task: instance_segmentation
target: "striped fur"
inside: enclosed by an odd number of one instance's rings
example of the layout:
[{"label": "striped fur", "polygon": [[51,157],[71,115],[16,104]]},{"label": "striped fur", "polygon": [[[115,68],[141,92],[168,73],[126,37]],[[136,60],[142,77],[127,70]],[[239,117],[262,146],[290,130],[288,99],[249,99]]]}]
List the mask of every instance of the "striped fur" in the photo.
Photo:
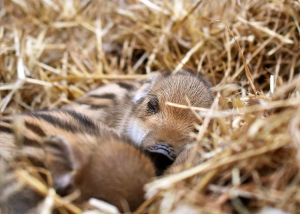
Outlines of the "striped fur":
[{"label": "striped fur", "polygon": [[[170,164],[174,159],[184,149],[185,145],[191,142],[190,132],[194,132],[194,123],[201,123],[190,110],[177,108],[165,105],[166,102],[170,102],[187,105],[188,103],[186,99],[188,99],[191,105],[197,107],[209,108],[211,106],[213,99],[209,84],[200,76],[188,71],[183,70],[174,75],[163,73],[154,73],[147,81],[137,82],[127,82],[123,88],[120,84],[114,83],[109,84],[93,91],[68,106],[69,109],[75,109],[90,117],[94,118],[102,122],[124,134],[137,145],[153,155],[161,161],[167,161]],[[166,159],[158,158],[159,154],[168,158]],[[132,87],[128,86],[132,83]]]},{"label": "striped fur", "polygon": [[140,80],[141,81],[127,81],[111,83],[107,84],[96,89],[88,93],[82,97],[72,103],[68,105],[62,106],[62,109],[69,109],[83,114],[98,121],[102,122],[111,127],[115,128],[120,122],[121,115],[123,111],[119,110],[125,107],[123,106],[129,103],[137,90],[143,85],[144,81]]},{"label": "striped fur", "polygon": [[[208,85],[201,77],[186,71],[181,71],[174,75],[157,73],[146,81],[120,82],[108,84],[91,92],[69,105],[63,106],[61,110],[40,111],[18,115],[24,120],[25,130],[21,141],[22,147],[18,146],[14,136],[13,117],[2,118],[0,122],[0,156],[8,161],[13,160],[17,157],[24,156],[32,158],[43,163],[48,154],[45,167],[49,168],[56,180],[56,189],[66,189],[72,180],[76,180],[72,175],[76,172],[81,179],[77,179],[77,187],[81,185],[88,189],[89,183],[97,183],[99,175],[94,172],[111,172],[106,175],[108,181],[121,174],[115,174],[114,169],[118,168],[118,164],[122,163],[122,180],[125,176],[135,176],[131,179],[125,179],[121,187],[116,187],[113,183],[115,193],[122,190],[124,197],[129,201],[137,197],[124,194],[133,191],[139,192],[142,185],[132,186],[134,180],[143,177],[144,184],[151,177],[155,175],[153,166],[149,159],[138,148],[126,143],[117,135],[122,134],[148,155],[158,171],[165,169],[178,157],[174,164],[183,163],[189,153],[184,150],[185,145],[192,142],[190,134],[194,129],[194,123],[200,123],[190,110],[180,109],[166,105],[166,101],[181,104],[187,104],[186,97],[193,106],[209,108],[213,101],[213,97]],[[101,199],[93,190],[92,192],[85,192],[81,199],[85,200],[94,194]],[[112,194],[105,194],[110,196],[111,201],[121,208]],[[103,164],[103,168],[94,163],[105,163],[109,157],[111,164]],[[104,158],[107,153],[99,154],[105,150],[110,151],[111,155]],[[87,165],[92,158],[93,156],[97,161]],[[81,181],[85,175],[90,174],[85,181]],[[174,172],[170,168],[167,172]],[[54,166],[62,166],[58,169]],[[100,175],[100,180],[104,177]],[[104,149],[107,144],[108,148]]]},{"label": "striped fur", "polygon": [[[77,139],[86,139],[81,142],[90,141],[95,141],[96,137],[101,134],[101,130],[106,129],[103,125],[98,123],[87,117],[71,110],[60,110],[58,111],[37,111],[19,115],[24,122],[26,130],[24,136],[22,152],[28,156],[43,156],[41,145],[41,139],[46,136],[57,135],[63,136],[71,143],[77,144]],[[13,136],[14,132],[13,125],[14,115],[9,117],[6,117],[0,120],[0,146],[2,149],[0,155],[6,159],[10,159],[13,158],[11,151],[18,151],[17,145]],[[96,142],[88,142],[88,144],[94,143]],[[75,134],[77,137],[73,138]],[[32,150],[33,154],[30,154]]]},{"label": "striped fur", "polygon": [[[115,132],[103,124],[73,110],[49,110],[47,111],[39,111],[7,117],[0,119],[0,159],[5,160],[8,165],[11,163],[24,163],[24,156],[32,162],[35,166],[44,167],[50,171],[54,182],[54,187],[59,194],[63,195],[68,194],[70,190],[77,189],[81,190],[81,196],[74,202],[80,205],[90,198],[97,198],[113,204],[121,210],[126,211],[122,204],[126,200],[132,212],[143,202],[143,185],[156,175],[154,167],[150,159],[140,150],[133,144],[121,137]],[[9,185],[0,185],[0,196],[2,203],[3,212],[14,213],[25,213],[25,209],[30,213],[41,197],[29,188],[26,188],[19,193],[13,195],[4,201],[2,196]],[[23,128],[19,126],[15,126],[16,122],[19,124],[25,124]],[[36,199],[37,201],[31,202]]]}]

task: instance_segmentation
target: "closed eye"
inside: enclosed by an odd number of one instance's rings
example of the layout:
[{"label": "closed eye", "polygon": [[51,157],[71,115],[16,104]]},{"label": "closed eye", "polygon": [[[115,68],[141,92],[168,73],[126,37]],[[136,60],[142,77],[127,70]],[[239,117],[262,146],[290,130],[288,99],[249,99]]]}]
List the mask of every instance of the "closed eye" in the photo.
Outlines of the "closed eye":
[{"label": "closed eye", "polygon": [[147,110],[149,113],[153,113],[154,114],[158,112],[159,110],[159,102],[157,98],[151,98],[147,104]]}]

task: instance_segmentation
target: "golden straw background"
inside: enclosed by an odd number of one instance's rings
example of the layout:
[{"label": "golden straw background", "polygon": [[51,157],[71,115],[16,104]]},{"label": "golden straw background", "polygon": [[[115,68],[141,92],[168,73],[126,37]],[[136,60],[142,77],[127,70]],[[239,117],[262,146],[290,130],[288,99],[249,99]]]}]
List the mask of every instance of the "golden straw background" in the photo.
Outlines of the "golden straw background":
[{"label": "golden straw background", "polygon": [[[148,200],[139,208],[138,213],[253,213],[267,207],[272,207],[292,213],[300,213],[300,65],[300,2],[293,0],[204,0],[200,1],[182,0],[45,0],[0,0],[0,115],[59,106],[68,103],[84,94],[91,89],[116,79],[130,79],[143,78],[153,71],[164,70],[175,72],[183,68],[201,73],[211,82],[216,99],[211,109],[198,109],[194,107],[171,104],[181,108],[190,108],[203,119],[202,126],[197,125],[200,134],[194,136],[196,141],[195,152],[189,163],[176,174],[156,180],[146,186]],[[74,213],[82,212],[71,203],[62,199],[28,173],[19,169],[18,177],[44,195],[48,195],[48,200]],[[44,210],[51,209],[45,205]]]}]

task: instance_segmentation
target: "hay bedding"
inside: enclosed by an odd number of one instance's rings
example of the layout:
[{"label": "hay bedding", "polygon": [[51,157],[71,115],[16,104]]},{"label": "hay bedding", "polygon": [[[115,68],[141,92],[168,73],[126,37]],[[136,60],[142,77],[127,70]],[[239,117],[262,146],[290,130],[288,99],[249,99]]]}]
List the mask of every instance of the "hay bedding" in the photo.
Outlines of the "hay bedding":
[{"label": "hay bedding", "polygon": [[[182,172],[155,181],[146,186],[149,199],[138,211],[152,213],[251,213],[271,207],[293,213],[300,213],[299,167],[300,161],[300,101],[299,97],[300,83],[300,43],[300,2],[290,0],[222,0],[185,1],[177,0],[122,0],[118,1],[68,0],[63,1],[55,0],[0,0],[0,110],[2,114],[59,106],[79,97],[92,88],[115,79],[132,79],[145,77],[148,73],[158,70],[167,70],[175,72],[185,67],[205,75],[212,83],[216,99],[210,111],[187,106],[176,106],[182,108],[190,108],[203,119],[202,126],[197,126],[200,131],[195,137],[195,152]],[[30,180],[30,176],[20,174],[21,178],[26,180],[43,194],[47,194],[47,189]],[[62,199],[49,193],[48,202],[58,204]],[[70,202],[63,206],[69,210],[78,211]],[[50,207],[45,205],[42,209],[46,210]]]}]

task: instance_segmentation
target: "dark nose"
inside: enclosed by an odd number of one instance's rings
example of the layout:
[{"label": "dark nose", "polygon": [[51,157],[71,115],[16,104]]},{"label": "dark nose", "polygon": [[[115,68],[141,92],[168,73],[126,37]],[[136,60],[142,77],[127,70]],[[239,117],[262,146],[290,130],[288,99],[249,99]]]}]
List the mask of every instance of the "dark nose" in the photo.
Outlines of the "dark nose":
[{"label": "dark nose", "polygon": [[172,147],[169,145],[163,142],[159,142],[152,146],[146,148],[146,154],[149,156],[153,163],[156,169],[157,175],[160,175],[175,161],[176,157]]},{"label": "dark nose", "polygon": [[146,149],[148,152],[160,154],[165,156],[171,160],[172,161],[174,161],[176,157],[172,147],[166,143],[162,142],[158,142],[160,143],[157,143],[153,146],[147,147]]}]

